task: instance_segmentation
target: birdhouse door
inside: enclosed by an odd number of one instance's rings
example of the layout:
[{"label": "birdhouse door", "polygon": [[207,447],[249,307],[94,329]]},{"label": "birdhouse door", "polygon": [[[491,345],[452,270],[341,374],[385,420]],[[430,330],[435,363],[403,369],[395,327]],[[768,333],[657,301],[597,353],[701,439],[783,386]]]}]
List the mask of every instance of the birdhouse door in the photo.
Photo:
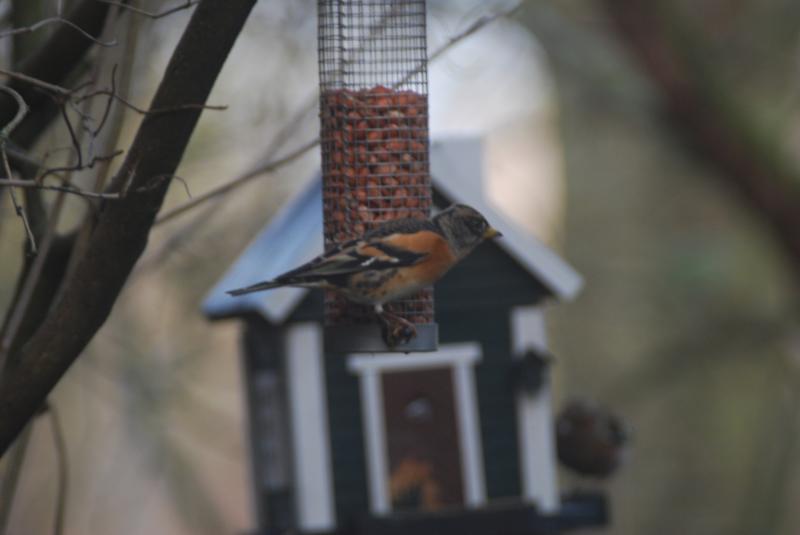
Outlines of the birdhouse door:
[{"label": "birdhouse door", "polygon": [[349,369],[359,375],[371,513],[378,515],[396,511],[433,510],[449,506],[476,506],[486,503],[486,494],[474,367],[482,355],[479,344],[466,343],[443,346],[437,352],[420,355],[388,354],[375,357],[355,355],[349,358]]},{"label": "birdhouse door", "polygon": [[382,374],[383,408],[388,450],[389,490],[392,510],[433,510],[446,506],[463,504],[463,486],[460,462],[461,456],[456,415],[452,369],[447,367],[420,370],[387,372]]}]

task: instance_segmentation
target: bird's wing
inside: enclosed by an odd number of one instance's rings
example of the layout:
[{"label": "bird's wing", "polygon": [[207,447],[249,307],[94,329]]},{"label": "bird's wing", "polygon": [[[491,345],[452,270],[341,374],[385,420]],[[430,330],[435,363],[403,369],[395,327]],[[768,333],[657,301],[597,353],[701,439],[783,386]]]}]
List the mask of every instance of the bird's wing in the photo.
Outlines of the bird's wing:
[{"label": "bird's wing", "polygon": [[275,282],[286,284],[293,284],[314,281],[340,275],[346,275],[367,270],[379,270],[400,268],[415,265],[429,255],[427,251],[413,249],[405,246],[406,235],[399,233],[374,237],[348,242],[334,248],[305,264],[276,278]]},{"label": "bird's wing", "polygon": [[343,284],[342,277],[369,270],[384,270],[412,266],[421,262],[431,253],[430,243],[444,240],[435,226],[429,220],[403,219],[390,221],[365,234],[363,238],[345,242],[330,249],[321,255],[306,263],[271,280],[228,292],[233,295],[238,295],[283,286],[334,287]]}]

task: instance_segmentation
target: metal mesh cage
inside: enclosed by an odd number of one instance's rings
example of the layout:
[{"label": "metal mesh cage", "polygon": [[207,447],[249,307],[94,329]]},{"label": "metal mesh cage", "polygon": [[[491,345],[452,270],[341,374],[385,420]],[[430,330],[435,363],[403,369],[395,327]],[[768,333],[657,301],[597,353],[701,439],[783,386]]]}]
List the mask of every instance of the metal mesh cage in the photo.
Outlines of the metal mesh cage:
[{"label": "metal mesh cage", "polygon": [[[429,171],[426,28],[425,0],[318,0],[321,137],[325,234],[326,247],[362,234],[382,222],[397,218],[428,218],[432,204]],[[374,314],[369,308],[355,305],[336,295],[326,295],[326,324],[332,325],[374,322]],[[391,310],[417,325],[433,323],[433,290],[427,289],[405,300],[392,303]]]}]

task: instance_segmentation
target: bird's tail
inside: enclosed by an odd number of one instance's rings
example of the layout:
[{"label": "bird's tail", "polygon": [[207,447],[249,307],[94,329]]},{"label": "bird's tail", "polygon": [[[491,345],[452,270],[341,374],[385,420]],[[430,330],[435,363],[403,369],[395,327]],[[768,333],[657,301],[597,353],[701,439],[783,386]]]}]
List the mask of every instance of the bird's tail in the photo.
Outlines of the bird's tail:
[{"label": "bird's tail", "polygon": [[270,289],[282,286],[285,284],[280,282],[274,281],[265,281],[253,285],[237,289],[232,290],[225,292],[232,296],[238,296],[251,293]]}]

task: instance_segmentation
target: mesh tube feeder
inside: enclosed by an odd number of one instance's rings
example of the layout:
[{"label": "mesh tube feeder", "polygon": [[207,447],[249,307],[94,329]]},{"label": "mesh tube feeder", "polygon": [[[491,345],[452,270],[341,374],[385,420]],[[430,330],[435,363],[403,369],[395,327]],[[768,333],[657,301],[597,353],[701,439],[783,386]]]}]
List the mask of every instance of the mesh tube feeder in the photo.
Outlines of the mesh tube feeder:
[{"label": "mesh tube feeder", "polygon": [[[432,204],[429,164],[426,16],[425,0],[318,0],[318,29],[324,232],[326,248],[358,236],[385,221],[408,217],[429,218]],[[387,308],[415,325],[417,333],[408,343],[393,347],[387,346],[372,308],[353,303],[329,292],[325,298],[326,343],[331,350],[342,352],[369,351],[432,351],[436,349],[437,337],[432,289],[425,289],[414,295],[388,304]]]}]

